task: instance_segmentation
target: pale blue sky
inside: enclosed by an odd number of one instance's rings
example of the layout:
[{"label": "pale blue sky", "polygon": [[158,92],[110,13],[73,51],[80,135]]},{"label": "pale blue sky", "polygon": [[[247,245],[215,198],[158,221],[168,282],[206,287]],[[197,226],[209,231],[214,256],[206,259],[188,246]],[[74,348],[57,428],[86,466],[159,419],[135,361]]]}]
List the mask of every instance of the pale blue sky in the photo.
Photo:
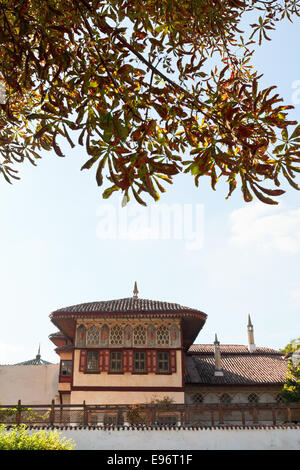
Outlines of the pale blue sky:
[{"label": "pale blue sky", "polygon": [[[20,362],[35,357],[40,342],[42,357],[51,362],[57,362],[58,358],[48,337],[56,329],[49,319],[50,312],[61,307],[83,302],[128,297],[132,295],[134,280],[138,283],[139,297],[173,302],[199,309],[207,313],[207,321],[196,343],[212,343],[216,332],[221,343],[247,344],[247,315],[251,313],[256,345],[281,348],[293,338],[300,336],[299,320],[300,300],[300,193],[290,187],[276,207],[266,207],[255,202],[245,204],[238,189],[226,202],[227,186],[219,182],[216,193],[212,191],[208,180],[203,179],[198,189],[194,187],[193,179],[186,175],[178,177],[158,204],[187,204],[194,209],[197,204],[204,206],[204,243],[201,249],[192,251],[187,249],[185,240],[102,240],[97,237],[97,229],[103,204],[117,211],[120,204],[118,195],[105,202],[94,180],[94,170],[81,172],[80,167],[88,158],[83,148],[79,146],[72,150],[65,146],[66,159],[59,158],[53,153],[45,153],[38,166],[24,165],[21,169],[22,180],[11,186],[0,181],[1,253],[0,283],[1,295],[0,364]],[[278,91],[287,103],[296,105],[290,116],[300,121],[300,104],[296,103],[293,83],[300,79],[299,47],[300,32],[298,19],[295,24],[285,23],[272,33],[273,41],[262,44],[255,56],[255,63],[259,71],[264,73],[263,86],[278,85]]]}]

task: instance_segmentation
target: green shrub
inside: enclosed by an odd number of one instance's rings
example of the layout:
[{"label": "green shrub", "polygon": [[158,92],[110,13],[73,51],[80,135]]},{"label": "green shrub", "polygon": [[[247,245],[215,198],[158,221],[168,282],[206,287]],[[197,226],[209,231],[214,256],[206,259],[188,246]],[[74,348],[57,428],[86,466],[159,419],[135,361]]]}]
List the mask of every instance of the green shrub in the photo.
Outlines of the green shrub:
[{"label": "green shrub", "polygon": [[23,424],[18,426],[16,425],[9,430],[6,429],[5,425],[0,425],[0,450],[73,450],[76,444],[71,439],[67,440],[65,437],[61,438],[61,434],[57,430],[51,431],[42,430],[29,434],[26,425]]}]

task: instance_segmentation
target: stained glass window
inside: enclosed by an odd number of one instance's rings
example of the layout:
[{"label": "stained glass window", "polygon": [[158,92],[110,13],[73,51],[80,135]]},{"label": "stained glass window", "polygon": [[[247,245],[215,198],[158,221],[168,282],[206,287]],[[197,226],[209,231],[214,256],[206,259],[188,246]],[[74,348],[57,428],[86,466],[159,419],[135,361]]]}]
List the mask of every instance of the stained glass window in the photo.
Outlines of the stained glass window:
[{"label": "stained glass window", "polygon": [[113,345],[122,345],[123,343],[123,332],[122,328],[118,325],[116,325],[112,327],[110,333],[110,344]]},{"label": "stained glass window", "polygon": [[134,328],[134,344],[137,345],[145,345],[146,343],[146,329],[141,325],[139,325]]},{"label": "stained glass window", "polygon": [[99,328],[93,325],[94,326],[89,327],[87,331],[87,345],[98,345],[99,343]]},{"label": "stained glass window", "polygon": [[157,343],[159,345],[169,345],[169,331],[167,327],[163,325],[158,328],[156,333]]}]

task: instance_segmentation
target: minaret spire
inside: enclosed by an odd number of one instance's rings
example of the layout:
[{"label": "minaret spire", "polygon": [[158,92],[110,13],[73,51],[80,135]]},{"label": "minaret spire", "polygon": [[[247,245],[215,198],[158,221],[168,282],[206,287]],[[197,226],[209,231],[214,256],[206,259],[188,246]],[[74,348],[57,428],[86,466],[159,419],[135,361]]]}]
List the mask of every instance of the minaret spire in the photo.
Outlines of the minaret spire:
[{"label": "minaret spire", "polygon": [[137,286],[137,282],[135,281],[133,293],[133,298],[136,299],[138,298],[138,294],[139,292]]},{"label": "minaret spire", "polygon": [[248,323],[247,327],[248,333],[248,348],[249,352],[253,352],[256,350],[256,346],[254,340],[254,331],[250,316],[250,314],[248,314]]}]

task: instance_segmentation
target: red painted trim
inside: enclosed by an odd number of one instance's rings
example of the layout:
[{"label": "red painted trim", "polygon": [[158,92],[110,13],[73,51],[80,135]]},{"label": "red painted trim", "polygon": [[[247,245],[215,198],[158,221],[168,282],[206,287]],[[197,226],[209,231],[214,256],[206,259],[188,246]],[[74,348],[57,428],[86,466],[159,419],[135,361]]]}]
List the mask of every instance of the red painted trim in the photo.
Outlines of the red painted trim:
[{"label": "red painted trim", "polygon": [[71,387],[73,386],[74,374],[74,367],[75,353],[75,349],[73,349],[72,354],[72,374]]},{"label": "red painted trim", "polygon": [[148,318],[157,318],[161,317],[168,318],[178,317],[191,318],[200,318],[206,320],[208,315],[203,312],[197,311],[193,312],[191,308],[189,311],[179,311],[162,312],[164,311],[157,312],[157,310],[152,310],[132,312],[121,312],[117,311],[111,312],[66,312],[62,313],[58,312],[54,312],[49,316],[51,321],[54,323],[55,320],[60,319],[70,318],[79,321],[83,318],[89,318],[98,317],[110,319],[113,318],[125,318],[130,317],[141,318],[139,317]]},{"label": "red painted trim", "polygon": [[61,383],[66,382],[70,382],[71,384],[72,378],[71,376],[67,376],[59,375],[59,382]]}]

